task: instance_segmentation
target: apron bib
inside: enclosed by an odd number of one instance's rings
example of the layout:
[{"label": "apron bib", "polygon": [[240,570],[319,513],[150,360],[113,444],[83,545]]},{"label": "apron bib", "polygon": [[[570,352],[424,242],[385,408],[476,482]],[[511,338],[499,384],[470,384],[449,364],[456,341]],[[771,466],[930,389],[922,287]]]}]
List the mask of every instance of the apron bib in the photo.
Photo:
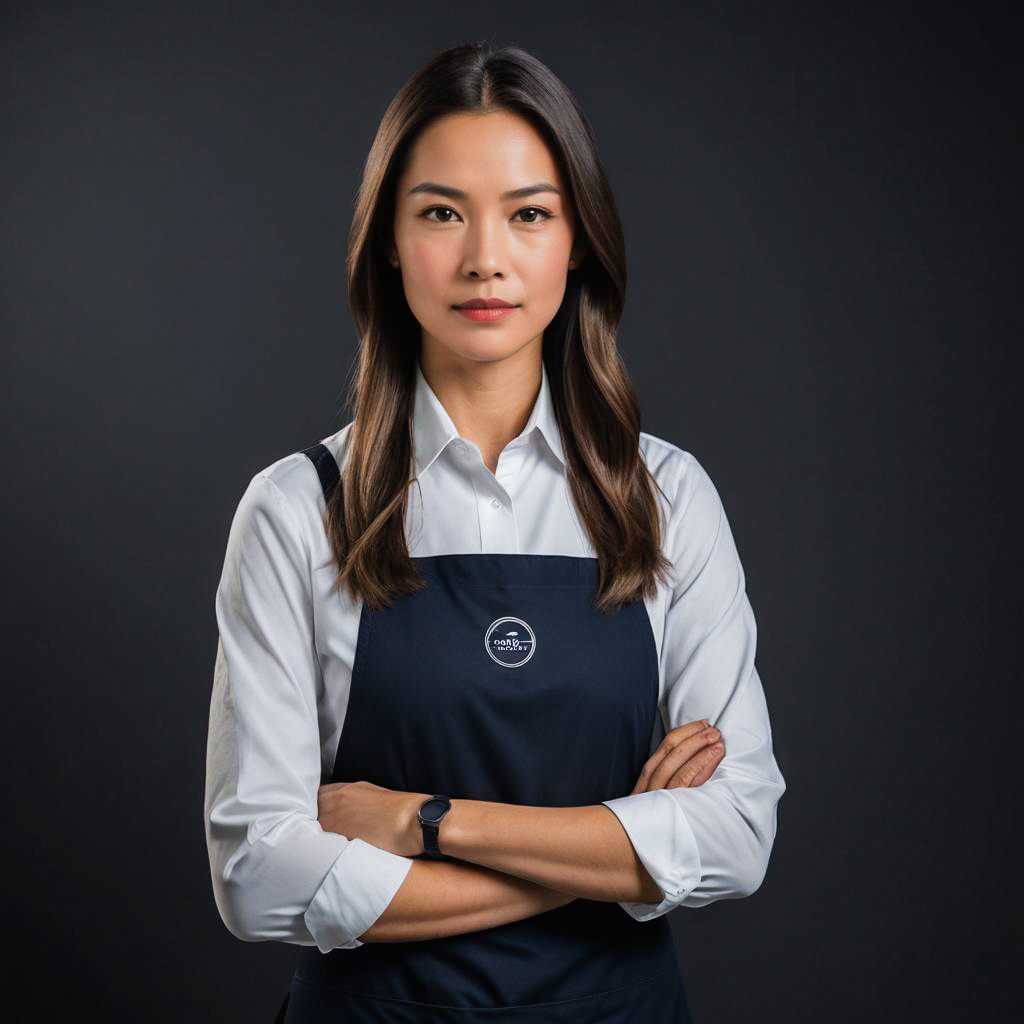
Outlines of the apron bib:
[{"label": "apron bib", "polygon": [[[535,806],[586,806],[630,793],[646,760],[658,711],[659,675],[655,642],[645,604],[639,600],[608,614],[591,607],[598,580],[597,558],[537,554],[461,553],[412,558],[428,587],[381,610],[361,609],[348,710],[336,753],[332,782],[366,780],[396,790]],[[497,927],[431,940],[366,944],[323,954],[314,946],[302,947],[282,1018],[288,1024],[332,1021],[461,1024],[468,1021],[681,1024],[691,1021],[667,918],[638,923],[615,902],[576,899],[568,905]],[[327,495],[339,477],[335,458],[319,444],[306,452],[316,464]]]}]

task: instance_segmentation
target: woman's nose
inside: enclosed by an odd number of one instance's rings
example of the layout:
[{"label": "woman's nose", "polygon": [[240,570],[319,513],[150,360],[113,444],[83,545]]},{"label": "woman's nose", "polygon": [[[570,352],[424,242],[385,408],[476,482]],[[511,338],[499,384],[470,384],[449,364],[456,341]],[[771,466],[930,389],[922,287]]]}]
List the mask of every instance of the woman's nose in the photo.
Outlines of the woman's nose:
[{"label": "woman's nose", "polygon": [[488,277],[503,270],[505,255],[499,227],[489,222],[481,222],[466,233],[466,240],[463,264],[463,270],[465,274],[475,273]]}]

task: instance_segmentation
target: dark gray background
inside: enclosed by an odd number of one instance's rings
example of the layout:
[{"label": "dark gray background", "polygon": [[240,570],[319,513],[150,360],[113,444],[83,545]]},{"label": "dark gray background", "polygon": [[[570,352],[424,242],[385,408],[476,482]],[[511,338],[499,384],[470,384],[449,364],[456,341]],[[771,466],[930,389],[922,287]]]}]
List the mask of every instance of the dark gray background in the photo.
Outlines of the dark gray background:
[{"label": "dark gray background", "polygon": [[385,105],[412,69],[444,47],[483,36],[530,48],[573,88],[593,123],[627,231],[631,289],[619,342],[643,404],[645,429],[697,454],[720,489],[745,566],[778,759],[788,784],[768,878],[755,896],[671,916],[697,1022],[961,1020],[1009,1008],[1012,823],[1020,803],[1009,787],[1019,665],[1012,657],[1010,475],[1010,339],[1019,344],[1017,191],[1011,190],[1010,129],[1020,119],[1019,26],[978,5],[744,4],[517,5],[494,17],[475,4],[4,5],[2,404],[6,489],[8,800],[5,847],[14,908],[8,994],[36,999],[36,1020],[62,1007],[112,1020],[270,1022],[291,977],[295,948],[232,939],[214,909],[202,820],[206,727],[216,636],[213,602],[232,513],[255,471],[343,426],[340,401],[356,348],[344,291],[344,239],[364,158]]}]

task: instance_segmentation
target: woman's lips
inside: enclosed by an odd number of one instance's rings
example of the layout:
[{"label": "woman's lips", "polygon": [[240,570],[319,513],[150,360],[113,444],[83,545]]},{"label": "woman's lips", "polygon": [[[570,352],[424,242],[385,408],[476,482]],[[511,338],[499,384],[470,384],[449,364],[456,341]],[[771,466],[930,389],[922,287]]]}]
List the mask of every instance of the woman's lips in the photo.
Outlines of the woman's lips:
[{"label": "woman's lips", "polygon": [[472,307],[453,307],[456,312],[472,320],[480,322],[488,322],[503,319],[516,310],[519,306],[507,306],[490,308]]}]

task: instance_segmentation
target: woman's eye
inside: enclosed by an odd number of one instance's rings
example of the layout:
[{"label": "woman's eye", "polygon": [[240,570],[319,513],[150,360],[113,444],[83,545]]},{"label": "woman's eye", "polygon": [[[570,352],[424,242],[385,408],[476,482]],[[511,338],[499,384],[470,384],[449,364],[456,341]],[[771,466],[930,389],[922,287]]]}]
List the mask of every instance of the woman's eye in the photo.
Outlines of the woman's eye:
[{"label": "woman's eye", "polygon": [[[425,210],[421,215],[424,219],[431,220],[436,223],[451,223],[451,218],[447,216],[437,218],[433,218],[429,215],[433,213],[443,214],[450,214],[458,218],[458,214],[451,208],[444,206],[432,206]],[[522,222],[529,224],[540,223],[541,219],[546,220],[551,219],[553,215],[539,207],[529,206],[517,211],[516,216],[526,213],[539,214],[540,218],[535,216]]]},{"label": "woman's eye", "polygon": [[[546,211],[538,207],[525,207],[517,213],[531,212],[542,215],[544,220],[551,219],[552,215]],[[539,223],[537,219],[526,220],[525,223]]]},{"label": "woman's eye", "polygon": [[[420,215],[426,219],[430,220],[429,214],[436,211],[446,211],[444,212],[455,214],[455,211],[448,207],[440,206],[431,206]],[[435,220],[435,222],[442,223],[447,223],[450,221],[446,218],[441,220]]]}]

